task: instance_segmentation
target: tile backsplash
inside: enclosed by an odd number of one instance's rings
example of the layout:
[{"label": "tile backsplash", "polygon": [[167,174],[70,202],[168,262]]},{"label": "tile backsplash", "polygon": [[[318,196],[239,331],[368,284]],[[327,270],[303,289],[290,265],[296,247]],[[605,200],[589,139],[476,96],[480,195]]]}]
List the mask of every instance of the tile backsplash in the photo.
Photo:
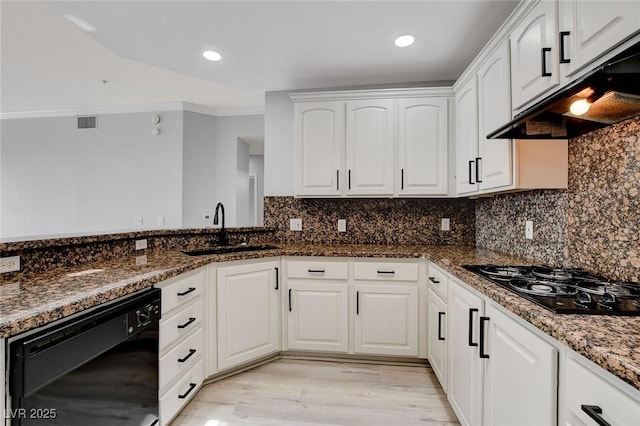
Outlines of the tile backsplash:
[{"label": "tile backsplash", "polygon": [[[475,241],[475,201],[467,199],[303,199],[291,197],[272,197],[265,197],[264,226],[275,228],[275,236],[279,241],[294,242],[341,243],[362,244],[366,243],[387,244],[424,244],[473,245]],[[302,232],[296,232],[288,230],[290,218],[302,218]],[[338,219],[347,219],[347,232],[339,233],[337,227]],[[450,218],[450,231],[441,231],[441,218]]]},{"label": "tile backsplash", "polygon": [[[524,255],[548,264],[578,267],[615,279],[640,282],[640,117],[569,140],[569,189],[562,191],[531,191],[477,200],[476,207],[477,246],[513,254]],[[524,220],[534,220],[534,240],[526,240],[524,236]]]}]

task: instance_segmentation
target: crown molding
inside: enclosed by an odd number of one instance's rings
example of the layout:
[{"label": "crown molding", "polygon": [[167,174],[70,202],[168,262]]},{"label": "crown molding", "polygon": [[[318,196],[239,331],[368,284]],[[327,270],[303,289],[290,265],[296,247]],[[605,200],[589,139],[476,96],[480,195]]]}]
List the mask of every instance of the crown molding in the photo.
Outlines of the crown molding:
[{"label": "crown molding", "polygon": [[294,102],[307,101],[344,100],[378,99],[383,98],[403,98],[441,96],[453,96],[453,91],[451,87],[417,87],[415,88],[379,89],[365,90],[353,90],[333,91],[311,92],[302,92],[290,93],[290,97]]}]

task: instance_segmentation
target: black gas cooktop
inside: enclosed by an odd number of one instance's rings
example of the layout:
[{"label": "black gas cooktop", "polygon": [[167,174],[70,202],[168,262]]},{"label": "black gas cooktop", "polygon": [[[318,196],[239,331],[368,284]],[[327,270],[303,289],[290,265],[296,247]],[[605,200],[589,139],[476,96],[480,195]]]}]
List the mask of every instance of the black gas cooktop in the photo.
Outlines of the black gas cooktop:
[{"label": "black gas cooktop", "polygon": [[639,283],[623,282],[612,282],[579,269],[558,269],[545,266],[507,266],[485,265],[467,265],[463,267],[535,303],[556,313],[569,314],[624,315],[640,316],[640,287]]}]

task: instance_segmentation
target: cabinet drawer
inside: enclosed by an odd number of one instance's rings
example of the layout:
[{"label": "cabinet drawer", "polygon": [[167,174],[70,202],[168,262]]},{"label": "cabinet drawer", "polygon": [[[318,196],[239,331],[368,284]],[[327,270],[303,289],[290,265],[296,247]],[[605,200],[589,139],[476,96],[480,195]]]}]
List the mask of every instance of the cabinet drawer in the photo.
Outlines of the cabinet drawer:
[{"label": "cabinet drawer", "polygon": [[203,268],[198,270],[185,274],[179,276],[161,283],[156,286],[162,289],[162,296],[161,309],[163,316],[175,308],[202,295],[204,290],[205,276],[205,272]]},{"label": "cabinet drawer", "polygon": [[199,327],[204,321],[204,312],[202,299],[189,306],[170,317],[162,319],[160,323],[159,343],[160,353],[166,348],[182,337],[191,333],[191,331]]},{"label": "cabinet drawer", "polygon": [[347,280],[348,276],[348,264],[343,262],[319,261],[289,261],[287,264],[287,278],[318,279]]},{"label": "cabinet drawer", "polygon": [[428,273],[428,286],[446,302],[447,301],[448,283],[448,279],[446,273],[441,270],[432,264],[429,264]]},{"label": "cabinet drawer", "polygon": [[187,338],[173,349],[159,359],[159,389],[162,390],[179,375],[193,366],[203,357],[204,349],[204,331],[200,327],[194,334]]},{"label": "cabinet drawer", "polygon": [[193,368],[185,373],[184,377],[168,390],[159,400],[160,424],[165,426],[197,392],[204,379],[205,373],[205,365],[204,360],[199,360]]},{"label": "cabinet drawer", "polygon": [[399,281],[418,281],[418,263],[379,262],[354,262],[354,279],[359,280]]},{"label": "cabinet drawer", "polygon": [[564,366],[564,373],[560,383],[563,400],[561,404],[561,424],[566,425],[582,424],[589,425],[597,424],[583,411],[582,406],[596,406],[602,411],[599,415],[611,425],[626,425],[637,424],[640,414],[640,401],[631,397],[595,373],[591,368],[600,368],[595,366],[588,366],[583,362],[576,359],[580,356],[569,352],[566,356]]}]

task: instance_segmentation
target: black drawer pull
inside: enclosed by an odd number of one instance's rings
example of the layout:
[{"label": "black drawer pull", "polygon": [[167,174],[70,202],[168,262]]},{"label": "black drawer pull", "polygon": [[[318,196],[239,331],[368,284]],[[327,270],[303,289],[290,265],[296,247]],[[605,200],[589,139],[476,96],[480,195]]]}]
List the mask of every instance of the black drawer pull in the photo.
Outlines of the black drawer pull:
[{"label": "black drawer pull", "polygon": [[179,395],[178,394],[178,398],[183,399],[185,399],[193,390],[197,386],[196,383],[190,383],[189,389],[183,394]]},{"label": "black drawer pull", "polygon": [[542,71],[541,76],[544,77],[548,77],[552,76],[552,73],[548,72],[547,71],[546,54],[547,52],[551,52],[551,48],[542,48],[541,51],[541,65]]},{"label": "black drawer pull", "polygon": [[469,316],[468,345],[471,346],[478,346],[478,343],[474,342],[473,341],[473,312],[477,313],[479,309],[471,308],[469,310]]},{"label": "black drawer pull", "polygon": [[325,273],[325,269],[308,269],[308,273]]},{"label": "black drawer pull", "polygon": [[404,169],[401,169],[401,190],[405,189],[404,188]]},{"label": "black drawer pull", "polygon": [[475,185],[475,183],[473,180],[472,175],[472,171],[474,164],[475,161],[473,160],[469,160],[468,165],[468,173],[469,181],[468,181],[470,185]]},{"label": "black drawer pull", "polygon": [[560,48],[559,46],[560,53],[559,62],[562,63],[570,63],[570,59],[565,57],[565,37],[570,35],[570,31],[563,31],[561,32],[560,33]]},{"label": "black drawer pull", "polygon": [[178,325],[177,328],[182,329],[186,328],[188,326],[197,320],[196,319],[195,317],[190,317],[188,321],[186,323]]},{"label": "black drawer pull", "polygon": [[441,282],[438,280],[434,277],[428,277],[431,282],[435,284],[439,284]]},{"label": "black drawer pull", "polygon": [[336,170],[336,188],[339,192],[340,187],[339,189],[339,170]]},{"label": "black drawer pull", "polygon": [[442,337],[442,317],[444,317],[445,313],[446,312],[438,312],[438,340],[444,341],[445,339],[443,335]]},{"label": "black drawer pull", "polygon": [[481,177],[480,174],[480,161],[483,159],[480,157],[476,157],[476,162],[475,167],[476,171],[475,176],[477,184],[478,183],[482,183]]},{"label": "black drawer pull", "polygon": [[607,421],[603,419],[601,415],[603,411],[599,406],[587,405],[581,405],[581,409],[600,426],[612,426]]},{"label": "black drawer pull", "polygon": [[275,290],[278,290],[279,288],[279,268],[277,267],[275,267],[275,280],[276,278]]},{"label": "black drawer pull", "polygon": [[479,354],[480,358],[487,359],[489,358],[489,355],[485,353],[485,323],[489,321],[491,319],[488,317],[480,317],[480,331],[479,350]]},{"label": "black drawer pull", "polygon": [[388,271],[382,270],[377,270],[377,273],[380,274],[395,274],[395,271],[393,270]]},{"label": "black drawer pull", "polygon": [[289,289],[288,292],[288,296],[289,312],[293,311],[292,310],[292,289]]},{"label": "black drawer pull", "polygon": [[177,296],[184,296],[191,293],[195,291],[197,289],[194,287],[189,287],[188,290],[187,290],[183,292],[179,292],[178,291]]},{"label": "black drawer pull", "polygon": [[195,349],[190,349],[188,354],[184,357],[183,358],[179,358],[178,361],[179,363],[183,363],[185,362],[197,352],[197,350]]},{"label": "black drawer pull", "polygon": [[359,315],[359,291],[357,291],[356,294],[356,315]]}]

